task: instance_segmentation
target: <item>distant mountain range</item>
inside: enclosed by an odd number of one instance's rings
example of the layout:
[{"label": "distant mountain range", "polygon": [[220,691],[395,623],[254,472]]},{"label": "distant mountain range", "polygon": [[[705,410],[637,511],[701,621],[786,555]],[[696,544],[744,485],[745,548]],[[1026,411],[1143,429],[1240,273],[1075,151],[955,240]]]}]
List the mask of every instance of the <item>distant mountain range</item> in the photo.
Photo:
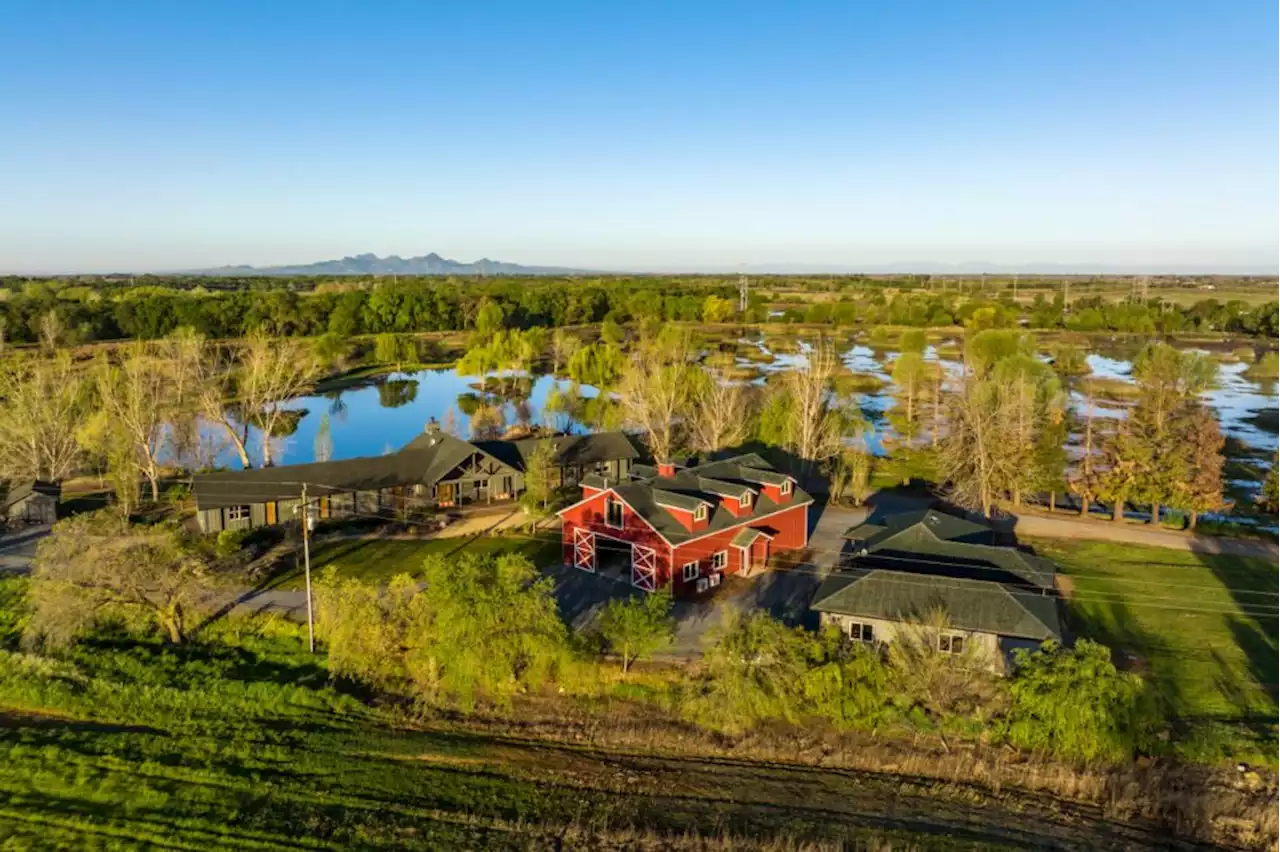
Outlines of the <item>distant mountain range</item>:
[{"label": "distant mountain range", "polygon": [[590,274],[589,270],[554,267],[528,266],[483,258],[471,263],[444,258],[434,252],[427,255],[405,258],[394,255],[383,257],[370,253],[308,264],[259,267],[244,265],[185,271],[185,274],[217,276],[266,275],[295,276],[356,275],[404,275],[408,276],[437,275],[559,275]]},{"label": "distant mountain range", "polygon": [[395,275],[416,276],[451,275],[467,276],[502,275],[522,276],[637,274],[677,275],[681,274],[836,275],[861,274],[883,275],[906,274],[961,275],[985,274],[1070,275],[1158,275],[1165,274],[1198,275],[1275,275],[1276,269],[1263,264],[1218,267],[1170,264],[1130,265],[1099,263],[1040,263],[1006,264],[977,261],[950,264],[933,262],[883,262],[819,264],[811,263],[771,263],[736,265],[637,266],[627,269],[595,270],[561,267],[529,266],[484,258],[470,263],[444,258],[434,253],[405,258],[395,255],[383,257],[368,253],[308,264],[257,267],[248,265],[226,266],[208,269],[186,270],[181,274],[212,276],[345,276]]}]

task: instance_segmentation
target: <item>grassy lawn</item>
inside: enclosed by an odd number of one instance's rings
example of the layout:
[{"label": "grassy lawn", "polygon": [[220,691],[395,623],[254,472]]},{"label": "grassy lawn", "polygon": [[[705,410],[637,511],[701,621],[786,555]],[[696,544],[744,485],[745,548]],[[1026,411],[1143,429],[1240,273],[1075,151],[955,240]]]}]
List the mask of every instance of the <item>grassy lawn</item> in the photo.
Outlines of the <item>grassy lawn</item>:
[{"label": "grassy lawn", "polygon": [[1069,609],[1071,630],[1130,654],[1167,701],[1173,713],[1202,730],[1189,738],[1214,737],[1214,727],[1234,726],[1236,732],[1225,737],[1250,736],[1265,744],[1274,762],[1275,742],[1277,659],[1277,569],[1274,561],[1262,558],[1207,554],[1109,542],[1054,540],[1031,541],[1039,553],[1056,560],[1075,587]]},{"label": "grassy lawn", "polygon": [[[561,561],[559,534],[543,535],[533,539],[523,535],[490,535],[419,540],[372,539],[348,539],[320,543],[312,548],[312,571],[317,572],[334,565],[341,576],[356,577],[372,582],[385,582],[399,573],[419,573],[424,559],[430,555],[439,554],[449,557],[463,554],[518,553],[527,556],[540,566]],[[273,577],[271,588],[298,589],[304,585],[301,553],[287,561]]]}]

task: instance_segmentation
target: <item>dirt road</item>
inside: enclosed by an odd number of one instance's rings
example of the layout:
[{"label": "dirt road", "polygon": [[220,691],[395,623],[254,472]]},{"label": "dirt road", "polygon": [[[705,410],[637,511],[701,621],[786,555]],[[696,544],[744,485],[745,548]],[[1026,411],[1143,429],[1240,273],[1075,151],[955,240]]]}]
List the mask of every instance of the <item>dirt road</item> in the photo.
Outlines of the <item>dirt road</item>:
[{"label": "dirt road", "polygon": [[1169,530],[1157,529],[1133,523],[1118,524],[1092,519],[1081,519],[1068,516],[1051,516],[1029,513],[1018,515],[1013,531],[1020,537],[1059,538],[1111,541],[1152,546],[1203,553],[1276,558],[1278,553],[1276,543],[1261,540],[1195,535]]}]

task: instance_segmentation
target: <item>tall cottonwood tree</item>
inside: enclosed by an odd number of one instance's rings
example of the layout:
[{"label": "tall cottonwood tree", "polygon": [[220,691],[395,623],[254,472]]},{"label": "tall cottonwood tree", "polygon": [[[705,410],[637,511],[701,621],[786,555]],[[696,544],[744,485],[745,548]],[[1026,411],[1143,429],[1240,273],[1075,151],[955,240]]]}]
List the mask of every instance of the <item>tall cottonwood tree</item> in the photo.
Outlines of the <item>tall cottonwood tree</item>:
[{"label": "tall cottonwood tree", "polygon": [[806,354],[806,366],[785,373],[781,385],[781,392],[786,398],[786,445],[805,464],[808,471],[838,454],[844,446],[845,434],[859,433],[866,425],[856,408],[841,406],[828,390],[840,365],[833,344],[819,339]]},{"label": "tall cottonwood tree", "polygon": [[669,348],[655,344],[639,347],[622,378],[618,391],[621,406],[626,422],[641,431],[655,461],[661,464],[670,463],[685,439],[693,379],[693,368],[688,361],[688,350],[680,346]]},{"label": "tall cottonwood tree", "polygon": [[126,345],[117,359],[103,358],[95,368],[98,404],[107,416],[107,427],[117,433],[129,452],[118,458],[130,468],[134,476],[142,476],[148,484],[153,502],[158,500],[163,454],[172,446],[176,425],[194,405],[195,383],[192,377],[194,350],[186,341],[180,339],[171,341],[139,342]]},{"label": "tall cottonwood tree", "polygon": [[728,381],[708,369],[691,375],[692,384],[688,425],[692,449],[711,455],[723,449],[740,445],[746,438],[750,427],[747,391],[742,384]]},{"label": "tall cottonwood tree", "polygon": [[888,413],[888,419],[894,433],[886,440],[892,457],[900,471],[904,486],[909,482],[916,467],[915,459],[919,437],[922,429],[925,397],[928,391],[929,367],[920,351],[903,351],[894,362],[891,374],[894,384],[895,405]]},{"label": "tall cottonwood tree", "polygon": [[85,373],[74,365],[69,355],[61,354],[54,357],[19,361],[12,359],[0,364],[0,476],[11,479],[38,479],[58,481],[74,474],[81,457],[77,434],[90,412],[90,384]]},{"label": "tall cottonwood tree", "polygon": [[319,365],[311,349],[300,341],[254,334],[228,353],[217,349],[201,361],[203,371],[199,395],[201,412],[209,421],[222,429],[234,447],[244,468],[252,466],[248,451],[249,427],[255,426],[262,431],[262,466],[269,466],[273,459],[273,438],[289,417],[288,402],[310,390],[319,374]]}]

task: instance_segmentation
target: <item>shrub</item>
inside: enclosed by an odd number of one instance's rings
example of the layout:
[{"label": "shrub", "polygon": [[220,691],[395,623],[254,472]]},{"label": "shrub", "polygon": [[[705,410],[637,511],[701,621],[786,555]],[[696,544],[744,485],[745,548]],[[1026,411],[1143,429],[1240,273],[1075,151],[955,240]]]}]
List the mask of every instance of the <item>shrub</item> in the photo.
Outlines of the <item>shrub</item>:
[{"label": "shrub", "polygon": [[243,548],[249,531],[242,529],[224,529],[218,533],[215,546],[215,554],[221,558],[229,558],[240,552]]},{"label": "shrub", "polygon": [[1117,671],[1106,647],[1082,638],[1069,650],[1050,640],[1033,653],[1021,648],[1015,655],[1016,670],[1009,685],[1012,705],[1002,727],[1010,743],[1018,747],[1048,753],[1067,759],[1121,761],[1150,745],[1162,721],[1154,699],[1139,676]]}]

